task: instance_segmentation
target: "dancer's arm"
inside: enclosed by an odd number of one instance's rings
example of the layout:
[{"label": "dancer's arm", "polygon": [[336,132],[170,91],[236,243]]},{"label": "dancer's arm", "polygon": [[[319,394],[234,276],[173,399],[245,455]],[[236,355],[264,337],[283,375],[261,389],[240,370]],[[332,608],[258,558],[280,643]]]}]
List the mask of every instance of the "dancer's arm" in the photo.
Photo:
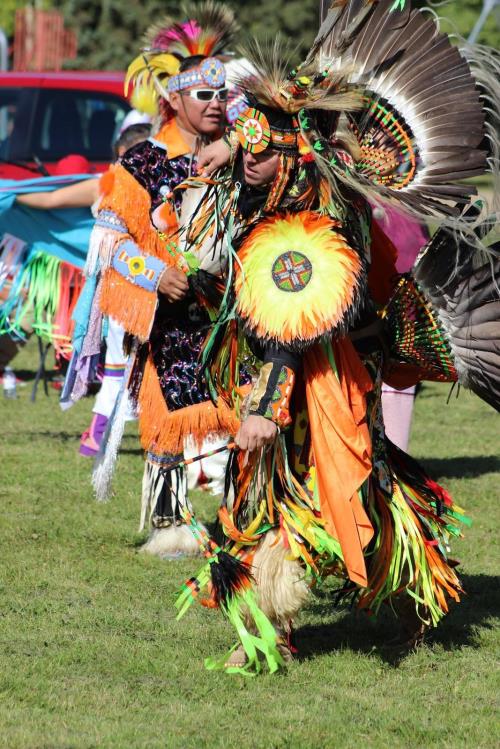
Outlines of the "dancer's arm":
[{"label": "dancer's arm", "polygon": [[236,155],[237,147],[233,136],[230,134],[204,147],[200,153],[197,162],[197,169],[200,176],[209,176],[214,172],[230,163],[232,164]]},{"label": "dancer's arm", "polygon": [[93,178],[76,183],[53,191],[30,193],[19,195],[15,198],[17,203],[33,208],[43,210],[86,207],[91,207],[97,199],[99,195],[99,178]]}]

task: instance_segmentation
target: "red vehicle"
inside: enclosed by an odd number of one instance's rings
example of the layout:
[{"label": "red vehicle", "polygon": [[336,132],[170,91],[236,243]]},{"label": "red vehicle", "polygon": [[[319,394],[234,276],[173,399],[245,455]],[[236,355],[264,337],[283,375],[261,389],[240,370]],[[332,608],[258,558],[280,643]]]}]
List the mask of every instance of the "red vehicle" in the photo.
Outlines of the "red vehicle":
[{"label": "red vehicle", "polygon": [[104,170],[113,158],[112,145],[122,122],[130,107],[123,93],[124,74],[119,72],[98,72],[67,71],[43,73],[0,72],[0,179],[22,179],[54,173],[57,162],[62,158],[71,154],[78,154],[87,158],[91,165],[91,171],[99,172]]}]

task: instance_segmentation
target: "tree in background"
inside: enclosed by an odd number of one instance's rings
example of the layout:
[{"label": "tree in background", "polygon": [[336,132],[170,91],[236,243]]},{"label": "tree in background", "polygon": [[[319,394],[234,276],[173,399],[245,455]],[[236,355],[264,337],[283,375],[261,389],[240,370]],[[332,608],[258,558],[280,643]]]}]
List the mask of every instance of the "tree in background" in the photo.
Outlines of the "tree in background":
[{"label": "tree in background", "polygon": [[[83,0],[52,0],[51,6],[63,12],[66,24],[77,31],[79,42],[79,51],[77,59],[71,63],[71,67],[91,69],[123,69],[136,54],[142,35],[147,27],[156,20],[167,14],[178,17],[181,2],[176,0]],[[235,9],[243,29],[260,39],[273,38],[280,31],[298,45],[298,57],[307,50],[318,27],[319,0],[255,0],[251,3],[246,0],[227,0]],[[451,0],[448,4],[434,8],[438,14],[450,19],[450,23],[443,24],[443,30],[450,31],[455,29],[465,37],[469,34],[482,9],[482,0]],[[478,41],[496,47],[500,46],[498,15],[492,12]],[[0,19],[5,15],[4,7],[13,7],[22,0],[1,0],[2,9]],[[418,0],[413,4],[419,7],[427,6],[429,2]]]},{"label": "tree in background", "polygon": [[4,30],[5,34],[10,37],[13,34],[14,28],[15,11],[20,7],[22,7],[22,0],[3,0],[0,7],[0,28]]},{"label": "tree in background", "polygon": [[[15,23],[15,14],[17,9],[21,9],[30,4],[27,0],[0,0],[0,29],[2,29],[8,37],[13,36]],[[40,10],[45,10],[53,6],[50,0],[36,0],[36,2],[30,3]]]}]

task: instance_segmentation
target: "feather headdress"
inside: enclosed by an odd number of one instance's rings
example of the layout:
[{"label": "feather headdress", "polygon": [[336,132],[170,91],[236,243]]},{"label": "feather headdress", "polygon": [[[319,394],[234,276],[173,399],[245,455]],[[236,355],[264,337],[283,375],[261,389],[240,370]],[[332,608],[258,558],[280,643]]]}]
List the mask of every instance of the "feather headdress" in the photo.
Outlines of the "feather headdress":
[{"label": "feather headdress", "polygon": [[226,52],[238,29],[233,12],[227,5],[209,0],[196,4],[192,3],[184,8],[188,20],[176,23],[169,15],[152,25],[145,34],[143,51],[129,66],[125,82],[125,91],[127,95],[130,84],[134,83],[134,100],[142,102],[142,108],[146,107],[150,111],[152,107],[157,108],[159,97],[168,98],[167,82],[169,78],[178,74],[182,60],[195,56],[212,57]]},{"label": "feather headdress", "polygon": [[[421,218],[431,216],[457,222],[476,187],[463,180],[485,173],[493,155],[498,154],[498,132],[485,121],[486,115],[498,125],[500,108],[500,85],[494,74],[484,75],[488,64],[493,73],[499,69],[491,54],[484,52],[479,60],[477,54],[460,50],[441,32],[434,15],[411,8],[409,2],[389,0],[338,0],[325,4],[324,19],[315,41],[304,63],[286,75],[279,45],[263,52],[256,45],[247,54],[260,72],[253,78],[238,82],[248,92],[254,111],[261,105],[295,116],[299,127],[299,142],[333,192],[340,182],[360,191],[373,200],[389,201]],[[335,154],[335,143],[346,142],[347,132],[351,159],[345,162]],[[484,80],[488,81],[488,93],[484,92]]]},{"label": "feather headdress", "polygon": [[181,59],[197,55],[212,56],[223,54],[232,42],[239,28],[234,16],[234,12],[227,5],[209,0],[199,3],[192,3],[182,6],[186,18],[190,19],[183,22],[175,22],[170,16],[166,16],[163,20],[152,25],[147,31],[144,38],[145,48],[153,52],[168,52],[177,56]]},{"label": "feather headdress", "polygon": [[254,69],[251,75],[244,75],[234,79],[235,84],[244,90],[253,99],[266,106],[293,115],[304,109],[339,111],[362,108],[362,99],[354,87],[347,88],[350,67],[337,71],[321,71],[316,67],[308,70],[294,71],[290,62],[293,52],[278,37],[271,46],[262,46],[255,40],[242,51],[243,56],[250,62]]},{"label": "feather headdress", "polygon": [[377,191],[390,198],[397,192],[398,200],[410,208],[423,209],[438,216],[461,211],[454,206],[468,202],[473,189],[457,181],[485,172],[486,154],[481,145],[485,134],[484,114],[475,80],[468,63],[446,34],[440,33],[434,16],[411,8],[409,2],[404,9],[391,12],[392,0],[352,0],[343,4],[337,3],[328,11],[305,64],[339,70],[347,64],[353,67],[351,83],[364,89],[365,105],[361,114],[350,119],[360,141],[364,157],[358,168],[359,176],[377,187]]}]

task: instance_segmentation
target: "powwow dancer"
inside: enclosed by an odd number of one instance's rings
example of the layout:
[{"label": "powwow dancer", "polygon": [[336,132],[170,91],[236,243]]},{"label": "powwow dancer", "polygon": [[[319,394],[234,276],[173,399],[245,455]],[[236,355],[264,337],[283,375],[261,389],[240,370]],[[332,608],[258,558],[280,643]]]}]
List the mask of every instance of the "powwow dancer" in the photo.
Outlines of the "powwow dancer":
[{"label": "powwow dancer", "polygon": [[[253,358],[259,374],[243,409],[244,416],[227,474],[235,491],[227,494],[218,515],[223,543],[210,540],[191,513],[187,517],[208,561],[185,585],[177,603],[180,617],[207,584],[210,594],[207,605],[219,606],[236,627],[241,643],[220,659],[207,659],[207,667],[243,673],[261,670],[260,655],[274,672],[291,654],[285,637],[289,624],[307,598],[309,585],[332,573],[345,579],[344,595],[356,599],[360,608],[375,612],[387,602],[400,614],[413,644],[447,613],[450,599],[458,601],[463,589],[448,555],[448,542],[466,519],[444,489],[431,480],[416,462],[385,439],[380,400],[381,379],[409,385],[422,378],[459,381],[499,409],[500,351],[490,331],[500,318],[498,246],[486,250],[480,238],[485,228],[468,204],[475,188],[459,180],[486,171],[488,155],[480,148],[487,135],[493,155],[498,153],[494,126],[485,123],[485,108],[498,117],[498,78],[489,77],[487,63],[495,64],[486,52],[460,51],[437,29],[434,17],[406,8],[391,11],[392,1],[333,3],[305,63],[287,75],[281,49],[254,55],[257,77],[240,82],[251,104],[226,139],[234,162],[231,182],[223,179],[202,198],[198,212],[200,225],[215,203],[228,216],[226,237],[231,249],[226,291],[214,329],[201,355],[214,398],[232,408],[239,400],[238,365]],[[378,315],[372,297],[388,273],[387,242],[380,230],[371,234],[368,200],[393,203],[421,220],[431,216],[443,223],[409,277],[403,277],[390,304]],[[194,222],[191,229],[193,248],[201,231]]]},{"label": "powwow dancer", "polygon": [[[105,315],[119,323],[129,335],[129,359],[127,375],[130,396],[138,411],[141,442],[148,455],[144,477],[141,528],[151,513],[153,530],[144,550],[164,556],[199,550],[188,529],[182,526],[181,509],[187,502],[184,472],[180,468],[169,472],[169,464],[178,462],[185,438],[191,433],[198,441],[211,434],[225,434],[233,429],[236,419],[227,407],[214,408],[205,387],[196,380],[197,359],[210,317],[197,301],[196,283],[197,271],[219,273],[220,257],[183,257],[177,247],[178,217],[183,197],[173,189],[196,171],[196,151],[222,132],[227,94],[224,65],[217,57],[229,43],[236,29],[233,13],[223,5],[207,1],[196,5],[190,20],[180,24],[167,20],[154,26],[147,34],[147,47],[129,67],[127,82],[135,81],[135,101],[140,103],[146,94],[156,96],[161,122],[159,131],[143,143],[130,150],[102,184],[103,196],[93,236],[89,271],[96,284],[90,315],[89,333],[81,351],[87,356],[99,348],[101,321]],[[98,496],[104,492],[123,427],[123,416],[127,398],[123,395],[108,429],[109,441],[93,475]]]}]

